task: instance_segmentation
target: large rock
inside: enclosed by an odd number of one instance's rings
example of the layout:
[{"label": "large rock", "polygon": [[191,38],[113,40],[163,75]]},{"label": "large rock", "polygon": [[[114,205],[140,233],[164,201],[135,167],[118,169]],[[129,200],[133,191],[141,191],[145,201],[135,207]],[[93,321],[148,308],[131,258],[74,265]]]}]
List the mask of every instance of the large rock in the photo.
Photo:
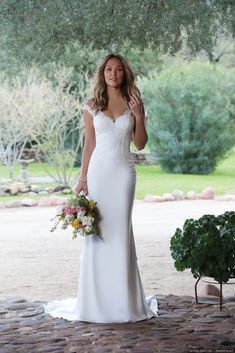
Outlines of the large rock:
[{"label": "large rock", "polygon": [[45,191],[47,191],[49,193],[53,193],[54,192],[54,188],[50,187],[46,186],[48,187],[45,187]]},{"label": "large rock", "polygon": [[60,198],[56,196],[52,196],[49,198],[43,198],[38,201],[38,206],[56,206],[66,202],[66,200],[62,198]]},{"label": "large rock", "polygon": [[163,196],[163,201],[174,201],[175,199],[173,195],[169,193],[165,193]]},{"label": "large rock", "polygon": [[65,198],[55,196],[51,196],[49,200],[50,200],[50,205],[53,206],[57,206],[65,203],[67,199]]},{"label": "large rock", "polygon": [[56,206],[61,204],[65,204],[67,199],[63,198],[58,198],[54,201],[54,205]]},{"label": "large rock", "polygon": [[25,186],[25,185],[21,187],[20,188],[20,193],[26,193],[30,192],[30,186]]},{"label": "large rock", "polygon": [[200,197],[202,199],[214,199],[214,192],[212,187],[207,187],[201,192]]},{"label": "large rock", "polygon": [[61,192],[64,194],[70,194],[71,192],[72,191],[68,188],[65,189]]},{"label": "large rock", "polygon": [[7,195],[7,194],[4,189],[0,188],[0,196],[4,196]]},{"label": "large rock", "polygon": [[12,184],[5,184],[2,186],[2,190],[6,193],[9,194],[11,190],[10,189],[10,185]]},{"label": "large rock", "polygon": [[38,201],[38,206],[42,207],[46,206],[50,206],[50,202],[49,199],[45,198],[40,198]]},{"label": "large rock", "polygon": [[41,190],[39,186],[37,185],[32,184],[31,187],[31,191],[35,192],[36,193],[37,193]]},{"label": "large rock", "polygon": [[156,202],[163,202],[164,200],[163,196],[155,195],[154,195]]},{"label": "large rock", "polygon": [[180,190],[174,190],[174,192],[172,194],[174,198],[174,199],[178,201],[179,200],[184,200],[185,196],[184,197],[184,192]]},{"label": "large rock", "polygon": [[163,196],[148,194],[146,196],[145,194],[144,201],[147,202],[163,202],[164,200]]},{"label": "large rock", "polygon": [[37,201],[34,200],[30,198],[25,198],[20,202],[22,202],[22,206],[31,206],[29,207],[33,206],[36,206],[38,204]]},{"label": "large rock", "polygon": [[189,200],[193,200],[197,199],[197,195],[195,191],[189,191],[188,193],[187,191],[186,198]]},{"label": "large rock", "polygon": [[26,299],[24,297],[18,296],[14,296],[12,297],[8,299],[7,299],[6,303],[9,304],[18,303],[22,303],[26,302]]},{"label": "large rock", "polygon": [[19,182],[14,182],[16,183],[12,183],[10,186],[10,192],[13,196],[14,195],[18,194],[21,190],[22,189],[26,188],[25,187],[25,185],[23,183]]},{"label": "large rock", "polygon": [[62,191],[67,188],[65,185],[59,185],[55,187],[54,186],[53,192],[58,192]]},{"label": "large rock", "polygon": [[147,194],[146,196],[145,194],[144,201],[147,202],[157,202],[158,201],[157,198],[158,198],[157,195]]},{"label": "large rock", "polygon": [[28,194],[29,196],[33,196],[37,195],[37,193],[32,191],[31,190]]},{"label": "large rock", "polygon": [[21,200],[10,200],[12,201],[8,201],[4,203],[5,207],[9,208],[18,207],[22,206],[22,204]]}]

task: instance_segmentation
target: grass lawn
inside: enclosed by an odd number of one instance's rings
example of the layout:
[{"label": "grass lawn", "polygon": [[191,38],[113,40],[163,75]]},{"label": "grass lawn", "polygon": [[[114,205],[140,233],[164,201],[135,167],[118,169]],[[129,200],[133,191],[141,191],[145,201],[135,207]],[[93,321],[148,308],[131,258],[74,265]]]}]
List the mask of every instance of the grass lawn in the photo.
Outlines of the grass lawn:
[{"label": "grass lawn", "polygon": [[171,192],[177,189],[179,189],[185,192],[192,190],[196,192],[201,192],[205,187],[210,186],[212,187],[217,195],[228,193],[235,193],[235,150],[234,148],[229,157],[220,162],[215,170],[212,174],[208,175],[175,174],[167,173],[163,172],[160,166],[137,166],[137,175],[136,198],[142,198],[146,194],[154,194],[161,195],[166,192]]},{"label": "grass lawn", "polygon": [[[48,176],[48,175],[42,166],[42,164],[40,163],[34,162],[36,163],[30,163],[27,169],[29,176]],[[7,178],[9,177],[8,174],[6,167],[0,165],[0,177]],[[15,170],[14,171],[14,177],[16,177],[19,175],[20,171],[20,167],[17,163]],[[48,164],[44,163],[45,167],[47,168],[49,172],[53,173],[53,169]]]},{"label": "grass lawn", "polygon": [[[228,193],[235,193],[235,148],[228,158],[220,162],[215,171],[215,172],[209,175],[200,175],[178,174],[164,173],[160,166],[146,166],[136,165],[137,175],[136,193],[135,196],[138,199],[142,199],[147,194],[155,194],[162,195],[163,193],[175,191],[175,189],[179,189],[185,192],[192,190],[200,193],[204,187],[211,186],[217,195]],[[29,176],[46,176],[47,174],[39,163],[33,163],[28,166]],[[24,195],[22,196],[0,197],[0,201],[3,202],[15,198],[19,199],[25,197]],[[0,166],[0,177],[7,177],[6,167]],[[14,174],[15,176],[19,175],[19,166],[17,166]],[[78,169],[76,168],[73,173],[78,173]],[[36,199],[46,195],[40,195],[34,199]],[[45,184],[46,185],[56,185],[55,183]],[[48,169],[52,171],[49,166]]]}]

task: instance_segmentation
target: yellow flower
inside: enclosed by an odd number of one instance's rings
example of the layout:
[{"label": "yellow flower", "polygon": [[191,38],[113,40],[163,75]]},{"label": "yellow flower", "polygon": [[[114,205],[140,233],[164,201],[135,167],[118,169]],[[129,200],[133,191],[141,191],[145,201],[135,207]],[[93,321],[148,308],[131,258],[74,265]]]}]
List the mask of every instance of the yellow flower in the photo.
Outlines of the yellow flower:
[{"label": "yellow flower", "polygon": [[79,228],[80,224],[81,223],[77,220],[79,219],[74,219],[71,224],[74,228]]},{"label": "yellow flower", "polygon": [[89,200],[88,204],[88,208],[91,210],[93,210],[95,207],[95,202],[91,200]]}]

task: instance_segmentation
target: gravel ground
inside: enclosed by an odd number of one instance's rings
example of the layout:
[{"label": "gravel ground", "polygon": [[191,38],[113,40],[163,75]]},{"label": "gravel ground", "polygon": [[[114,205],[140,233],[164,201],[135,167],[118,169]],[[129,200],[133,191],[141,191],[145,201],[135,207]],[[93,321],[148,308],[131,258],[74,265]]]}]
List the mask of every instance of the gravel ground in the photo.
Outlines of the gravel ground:
[{"label": "gravel ground", "polygon": [[[82,247],[83,238],[72,240],[70,231],[57,229],[56,233],[50,233],[50,229],[53,223],[49,220],[55,216],[55,207],[23,207],[0,210],[0,220],[1,224],[0,231],[0,274],[1,280],[0,295],[2,299],[12,296],[21,296],[29,300],[48,300],[76,296],[79,276],[80,263],[79,259]],[[174,267],[169,248],[169,241],[176,228],[182,226],[186,218],[197,218],[205,214],[220,214],[227,210],[235,210],[235,201],[203,200],[154,203],[146,203],[142,201],[135,200],[133,211],[133,223],[136,247],[138,259],[138,264],[146,295],[155,294],[194,295],[194,288],[195,280],[192,276],[190,271],[177,272]],[[234,286],[225,284],[223,290],[225,296],[234,295]],[[200,293],[205,285],[201,282],[198,287]]]}]

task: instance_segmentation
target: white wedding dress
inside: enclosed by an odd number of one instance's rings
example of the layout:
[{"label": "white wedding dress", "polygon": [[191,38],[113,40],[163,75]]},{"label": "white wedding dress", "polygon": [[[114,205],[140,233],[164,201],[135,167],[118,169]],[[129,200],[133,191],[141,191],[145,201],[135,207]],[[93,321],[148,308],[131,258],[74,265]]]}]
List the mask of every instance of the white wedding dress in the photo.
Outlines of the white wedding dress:
[{"label": "white wedding dress", "polygon": [[134,117],[131,111],[127,110],[115,120],[101,112],[96,113],[86,104],[84,108],[92,115],[96,138],[96,146],[92,153],[87,172],[88,197],[96,201],[101,215],[100,227],[103,239],[95,235],[90,235],[85,238],[80,259],[81,263],[77,298],[70,298],[62,300],[56,300],[45,305],[45,311],[55,317],[59,317],[69,320],[75,320],[98,323],[115,323],[134,322],[158,316],[158,308],[156,296],[145,297],[137,263],[136,252],[132,226],[132,212],[136,179],[135,167],[130,150],[130,145],[134,124]]}]

